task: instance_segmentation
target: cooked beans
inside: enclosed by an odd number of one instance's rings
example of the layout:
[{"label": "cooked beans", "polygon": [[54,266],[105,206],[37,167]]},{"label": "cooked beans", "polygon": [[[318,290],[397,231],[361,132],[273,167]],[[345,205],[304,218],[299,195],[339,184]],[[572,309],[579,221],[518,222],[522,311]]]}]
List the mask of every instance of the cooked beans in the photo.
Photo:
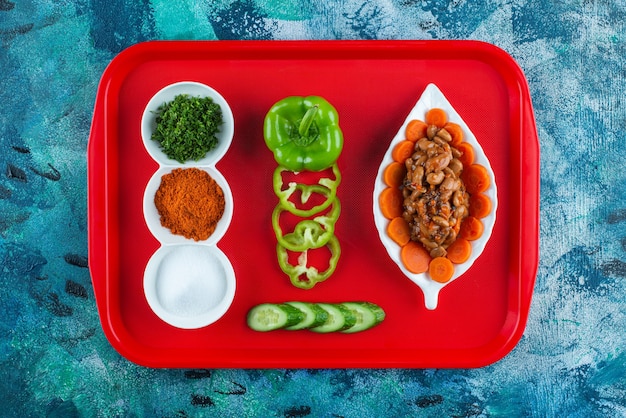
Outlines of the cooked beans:
[{"label": "cooked beans", "polygon": [[405,162],[407,173],[403,186],[403,217],[409,223],[411,239],[422,243],[433,258],[447,255],[446,249],[456,239],[462,221],[469,213],[469,196],[460,177],[463,167],[459,157],[463,154],[452,145],[450,132],[431,124],[426,131],[426,137],[420,139],[416,142],[414,152]]}]

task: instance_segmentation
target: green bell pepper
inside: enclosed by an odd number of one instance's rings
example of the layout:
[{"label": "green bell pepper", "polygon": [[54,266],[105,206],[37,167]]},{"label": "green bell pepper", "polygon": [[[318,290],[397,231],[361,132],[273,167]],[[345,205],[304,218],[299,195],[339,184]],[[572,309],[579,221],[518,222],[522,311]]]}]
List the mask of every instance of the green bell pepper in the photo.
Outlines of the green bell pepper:
[{"label": "green bell pepper", "polygon": [[324,271],[320,272],[315,266],[307,266],[307,250],[303,251],[298,258],[297,264],[293,265],[289,263],[289,256],[286,248],[279,243],[277,247],[278,262],[283,272],[288,275],[292,284],[296,287],[303,289],[310,289],[316,284],[327,279],[335,270],[337,266],[341,251],[340,245],[338,239],[333,235],[326,244],[331,254],[328,263],[328,268]]},{"label": "green bell pepper", "polygon": [[[341,175],[339,170],[337,164],[333,164],[332,169],[335,179],[325,177],[320,179],[317,184],[308,184],[293,182],[289,183],[285,189],[281,172],[289,170],[283,166],[279,166],[275,169],[273,177],[273,185],[274,191],[280,202],[283,207],[290,212],[298,216],[307,217],[311,216],[329,207],[335,199],[338,187],[341,181]],[[298,190],[301,192],[300,198],[301,204],[306,204],[308,200],[313,193],[318,193],[324,196],[325,200],[321,203],[309,209],[302,209],[297,207],[296,203],[291,200],[291,196]]]},{"label": "green bell pepper", "polygon": [[277,163],[294,172],[311,171],[322,171],[335,163],[343,149],[343,134],[338,123],[338,114],[336,110],[328,101],[318,96],[291,96],[279,101],[271,107],[264,120],[264,136],[267,147],[274,153],[274,157]]},{"label": "green bell pepper", "polygon": [[293,251],[301,252],[310,249],[320,248],[326,244],[334,234],[335,224],[340,214],[341,209],[339,200],[335,197],[330,210],[326,214],[318,216],[312,219],[306,219],[297,223],[293,232],[284,234],[280,224],[280,216],[282,212],[286,210],[281,204],[277,205],[274,210],[272,216],[272,223],[278,243],[287,249]]}]

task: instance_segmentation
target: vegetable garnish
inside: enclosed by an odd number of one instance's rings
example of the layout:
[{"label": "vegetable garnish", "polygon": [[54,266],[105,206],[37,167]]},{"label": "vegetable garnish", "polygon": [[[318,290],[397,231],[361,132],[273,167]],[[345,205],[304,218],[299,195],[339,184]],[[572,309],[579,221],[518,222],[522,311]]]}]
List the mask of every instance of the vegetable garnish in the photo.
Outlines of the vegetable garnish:
[{"label": "vegetable garnish", "polygon": [[288,250],[279,243],[277,246],[277,256],[279,264],[283,272],[289,276],[292,284],[296,287],[303,289],[310,289],[316,284],[325,280],[332,275],[336,268],[341,251],[339,242],[334,234],[329,239],[325,246],[330,250],[330,256],[326,270],[320,271],[316,266],[309,265],[308,254],[314,248],[309,248],[297,254],[297,263],[293,264],[290,263]]},{"label": "vegetable garnish", "polygon": [[402,191],[398,188],[386,187],[381,193],[379,199],[379,203],[382,214],[388,219],[393,219],[402,216],[402,208],[403,198]]},{"label": "vegetable garnish", "polygon": [[395,146],[392,152],[392,156],[393,160],[402,163],[413,154],[414,150],[415,143],[409,140],[404,140]]},{"label": "vegetable garnish", "polygon": [[428,269],[431,258],[428,252],[421,243],[413,241],[408,241],[405,245],[401,247],[400,257],[405,267],[412,273],[418,274],[426,272]]},{"label": "vegetable garnish", "polygon": [[280,215],[287,211],[284,206],[280,204],[276,206],[272,214],[272,224],[278,243],[287,249],[293,251],[304,251],[308,249],[320,248],[326,244],[334,234],[335,224],[340,214],[341,208],[339,200],[334,197],[328,213],[319,215],[311,219],[306,219],[299,221],[291,232],[285,234],[281,225]]},{"label": "vegetable garnish", "polygon": [[491,212],[492,208],[492,204],[491,200],[487,195],[482,193],[470,195],[469,208],[469,214],[477,218],[484,218],[488,216]]},{"label": "vegetable garnish", "polygon": [[[277,241],[277,257],[280,268],[289,277],[292,284],[300,289],[310,289],[317,283],[325,280],[335,271],[341,251],[340,243],[334,234],[336,222],[340,214],[341,207],[336,193],[341,180],[341,174],[336,162],[343,148],[343,135],[338,123],[338,113],[331,104],[319,96],[292,96],[281,100],[271,107],[264,120],[264,137],[267,147],[271,150],[278,165],[273,174],[273,189],[279,201],[272,214],[272,223]],[[326,247],[330,253],[325,262],[328,266],[322,271],[310,262],[311,250],[316,252]],[[292,232],[284,233],[280,215],[286,212],[301,219],[289,228]],[[284,180],[289,176],[298,178],[292,181]],[[317,177],[318,181],[312,181],[309,177]],[[297,261],[292,259],[295,252]]]},{"label": "vegetable garnish", "polygon": [[[294,214],[304,217],[311,216],[327,208],[334,201],[337,191],[337,189],[341,181],[341,175],[337,165],[333,163],[332,168],[334,179],[324,177],[319,180],[317,184],[308,184],[297,182],[289,182],[286,188],[283,180],[282,173],[289,170],[283,166],[278,166],[274,172],[273,179],[273,185],[274,191],[279,199],[281,205]],[[297,206],[295,202],[291,199],[297,190],[300,192],[300,203],[305,204],[307,203],[312,194],[316,193],[325,196],[325,200],[321,203],[310,208],[304,209]]]},{"label": "vegetable garnish", "polygon": [[301,97],[296,95],[281,100],[271,107],[264,120],[264,136],[267,147],[274,153],[274,157],[277,163],[294,172],[309,171],[321,171],[333,165],[341,153],[343,146],[343,135],[338,123],[338,114],[335,108],[324,99],[318,96]]},{"label": "vegetable garnish", "polygon": [[197,161],[202,158],[217,145],[218,141],[217,135],[223,122],[222,110],[219,104],[215,103],[210,97],[193,97],[186,94],[181,94],[174,97],[172,101],[163,104],[157,109],[156,128],[151,138],[160,144],[161,149],[168,157],[181,163],[192,160]]},{"label": "vegetable garnish", "polygon": [[414,119],[409,121],[405,129],[405,136],[407,140],[414,142],[426,136],[427,132],[428,125],[424,122],[418,119]]},{"label": "vegetable garnish", "polygon": [[410,238],[410,230],[409,225],[403,217],[399,216],[390,220],[387,227],[387,233],[391,239],[395,242],[400,246],[404,246],[409,242]]},{"label": "vegetable garnish", "polygon": [[402,184],[406,176],[407,171],[404,164],[396,161],[394,161],[385,168],[383,175],[383,180],[387,186],[394,188],[399,188]]},{"label": "vegetable garnish", "polygon": [[447,258],[451,261],[456,264],[460,264],[466,262],[470,258],[472,250],[470,242],[468,240],[458,237],[447,249]]},{"label": "vegetable garnish", "polygon": [[441,256],[433,258],[429,265],[429,274],[432,280],[441,283],[445,283],[449,281],[452,277],[454,273],[454,267],[452,261],[446,257]]},{"label": "vegetable garnish", "polygon": [[469,216],[463,220],[459,234],[460,237],[468,240],[469,241],[474,241],[480,238],[484,231],[484,226],[481,220],[473,216]]},{"label": "vegetable garnish", "polygon": [[425,118],[425,123],[430,126],[434,125],[439,128],[443,128],[447,122],[447,114],[443,109],[439,108],[432,108],[427,111]]},{"label": "vegetable garnish", "polygon": [[459,124],[452,122],[448,122],[444,125],[444,129],[450,134],[451,138],[451,145],[457,147],[463,142],[464,138],[463,130]]},{"label": "vegetable garnish", "polygon": [[463,172],[462,177],[466,185],[468,192],[472,194],[475,194],[483,192],[487,190],[490,184],[490,179],[489,174],[485,167],[481,165],[477,164],[472,164],[468,167],[465,167]]}]

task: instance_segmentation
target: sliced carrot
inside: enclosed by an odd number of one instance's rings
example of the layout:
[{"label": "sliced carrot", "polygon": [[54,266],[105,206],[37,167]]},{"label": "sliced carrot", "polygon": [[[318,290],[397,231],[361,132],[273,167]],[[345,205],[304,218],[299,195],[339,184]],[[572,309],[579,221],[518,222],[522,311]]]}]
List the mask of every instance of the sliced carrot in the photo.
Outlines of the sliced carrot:
[{"label": "sliced carrot", "polygon": [[393,160],[398,162],[403,163],[413,154],[415,145],[412,141],[406,140],[400,142],[396,145],[392,151],[392,156]]},{"label": "sliced carrot", "polygon": [[415,274],[419,274],[428,271],[429,265],[431,261],[431,258],[427,250],[421,244],[414,241],[410,241],[401,248],[400,255],[402,262],[406,269]]},{"label": "sliced carrot", "polygon": [[415,142],[424,137],[426,137],[427,129],[428,125],[421,120],[415,119],[410,121],[409,121],[406,127],[405,132],[405,138],[410,141]]},{"label": "sliced carrot", "polygon": [[463,142],[455,146],[462,154],[459,158],[464,167],[468,167],[474,163],[475,155],[474,150],[471,144],[466,142]]},{"label": "sliced carrot", "polygon": [[464,166],[463,172],[461,173],[461,177],[466,187],[466,190],[471,194],[477,194],[486,191],[489,187],[491,182],[488,171],[484,166],[477,164],[472,164],[468,167]]},{"label": "sliced carrot", "polygon": [[432,108],[427,111],[425,118],[425,122],[429,125],[435,125],[440,128],[443,128],[447,122],[447,114],[443,109],[439,108]]},{"label": "sliced carrot", "polygon": [[473,241],[479,239],[482,235],[484,231],[484,226],[482,222],[477,218],[472,216],[468,216],[462,221],[459,233],[459,237],[465,239],[469,241]]},{"label": "sliced carrot", "polygon": [[381,193],[379,197],[379,203],[382,214],[388,219],[392,219],[401,216],[404,208],[402,208],[404,200],[401,189],[388,187],[384,189]]},{"label": "sliced carrot", "polygon": [[490,198],[486,195],[482,193],[472,194],[469,200],[469,214],[477,218],[483,218],[487,216],[491,213],[492,207],[492,203]]},{"label": "sliced carrot", "polygon": [[463,263],[467,261],[471,255],[472,249],[471,244],[468,240],[461,238],[457,238],[447,249],[447,258],[455,264],[459,264]]},{"label": "sliced carrot", "polygon": [[387,233],[390,238],[400,246],[404,246],[409,242],[410,238],[410,232],[409,225],[402,216],[391,219],[387,227]]},{"label": "sliced carrot", "polygon": [[444,128],[450,135],[452,139],[451,141],[451,145],[456,147],[458,145],[463,142],[464,136],[463,131],[460,125],[452,122],[447,122],[444,126]]},{"label": "sliced carrot", "polygon": [[433,280],[440,283],[445,283],[449,281],[452,277],[454,273],[454,266],[452,262],[448,258],[444,257],[437,257],[432,259],[429,265],[428,271],[431,278]]},{"label": "sliced carrot", "polygon": [[407,172],[406,166],[400,162],[394,161],[386,167],[383,173],[383,181],[387,186],[396,188],[401,186],[406,176]]}]

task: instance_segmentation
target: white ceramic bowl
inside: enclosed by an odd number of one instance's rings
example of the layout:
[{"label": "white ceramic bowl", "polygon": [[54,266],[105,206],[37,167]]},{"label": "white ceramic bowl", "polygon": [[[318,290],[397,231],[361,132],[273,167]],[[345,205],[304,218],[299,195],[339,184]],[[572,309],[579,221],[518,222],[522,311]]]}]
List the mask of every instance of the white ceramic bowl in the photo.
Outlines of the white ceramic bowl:
[{"label": "white ceramic bowl", "polygon": [[213,245],[197,245],[166,245],[159,248],[148,262],[144,275],[144,294],[149,305],[156,315],[170,325],[184,329],[196,329],[210,325],[222,317],[228,310],[234,298],[236,286],[234,270],[229,260],[219,248]]},{"label": "white ceramic bowl", "polygon": [[[162,176],[172,172],[174,169],[181,168],[183,169],[192,167],[178,167],[166,166],[160,168],[153,174],[146,187],[143,199],[143,212],[146,223],[151,233],[163,244],[174,244],[195,243],[196,241],[173,233],[161,224],[160,217],[154,201],[155,195],[161,183]],[[216,244],[225,234],[232,220],[233,212],[233,197],[232,192],[225,178],[215,167],[210,166],[196,167],[197,168],[205,171],[213,178],[223,191],[225,202],[224,214],[217,224],[215,231],[211,234],[207,240],[201,242],[201,244],[210,245]]]},{"label": "white ceramic bowl", "polygon": [[157,109],[162,105],[173,100],[177,95],[184,94],[194,97],[209,97],[222,108],[223,122],[217,135],[218,142],[216,147],[207,153],[205,157],[197,161],[189,161],[184,164],[191,165],[215,165],[224,155],[230,146],[234,133],[234,120],[231,108],[222,95],[212,88],[201,83],[189,81],[185,81],[168,85],[156,93],[149,101],[142,115],[141,128],[141,134],[143,142],[149,154],[161,165],[182,165],[177,161],[169,158],[162,151],[159,144],[151,138],[156,126]]},{"label": "white ceramic bowl", "polygon": [[[434,84],[429,84],[418,101],[409,114],[393,139],[380,165],[374,186],[373,201],[373,210],[375,223],[381,240],[389,255],[407,277],[420,287],[424,294],[426,308],[431,310],[437,308],[439,292],[467,271],[483,251],[492,233],[496,218],[497,204],[497,194],[496,181],[493,170],[485,153],[473,133],[442,93]],[[385,169],[393,160],[391,154],[393,149],[397,144],[405,139],[404,132],[409,121],[415,119],[424,120],[426,110],[433,108],[441,108],[445,110],[450,121],[457,123],[464,129],[464,140],[473,146],[475,153],[475,163],[483,165],[489,172],[491,179],[490,187],[484,192],[492,201],[492,212],[482,220],[484,227],[484,232],[478,240],[471,242],[472,248],[471,258],[464,263],[455,265],[455,271],[451,280],[446,283],[439,283],[431,279],[427,273],[416,274],[412,273],[405,268],[400,258],[400,247],[387,235],[386,228],[389,220],[382,214],[379,203],[380,193],[387,187],[383,180],[383,173]]]}]

